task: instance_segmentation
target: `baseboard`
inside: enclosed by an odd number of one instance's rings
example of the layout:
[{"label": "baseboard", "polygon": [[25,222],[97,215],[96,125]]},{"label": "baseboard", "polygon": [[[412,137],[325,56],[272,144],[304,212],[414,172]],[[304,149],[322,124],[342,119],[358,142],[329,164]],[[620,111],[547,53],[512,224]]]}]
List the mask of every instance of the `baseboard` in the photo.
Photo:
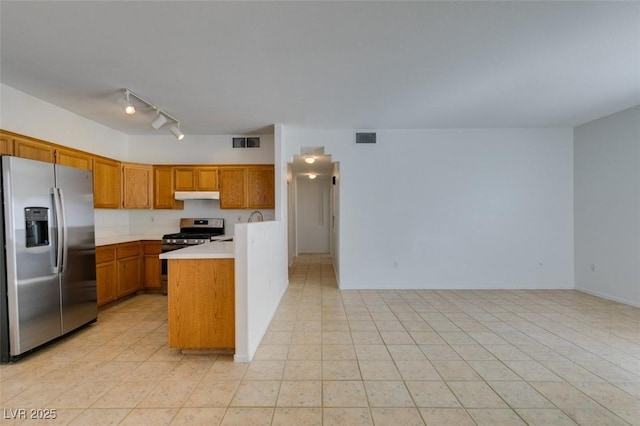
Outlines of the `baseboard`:
[{"label": "baseboard", "polygon": [[598,297],[616,302],[640,308],[640,303],[620,298],[588,289],[577,286],[576,285],[575,290]]}]

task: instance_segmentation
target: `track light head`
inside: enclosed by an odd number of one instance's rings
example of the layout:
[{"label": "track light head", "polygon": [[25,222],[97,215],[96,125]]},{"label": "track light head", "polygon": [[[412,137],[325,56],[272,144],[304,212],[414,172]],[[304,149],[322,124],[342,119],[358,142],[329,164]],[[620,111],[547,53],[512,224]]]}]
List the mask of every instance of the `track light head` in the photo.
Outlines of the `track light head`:
[{"label": "track light head", "polygon": [[167,117],[158,111],[157,114],[157,117],[150,123],[151,127],[157,130],[161,127],[166,123],[167,123]]},{"label": "track light head", "polygon": [[184,139],[184,134],[180,131],[179,124],[179,122],[177,126],[172,126],[170,129],[171,133],[176,137],[176,139],[180,141]]},{"label": "track light head", "polygon": [[123,98],[119,98],[117,102],[124,110],[126,114],[131,115],[135,114],[136,110],[132,103],[130,101],[130,95],[129,91],[125,91],[125,97]]}]

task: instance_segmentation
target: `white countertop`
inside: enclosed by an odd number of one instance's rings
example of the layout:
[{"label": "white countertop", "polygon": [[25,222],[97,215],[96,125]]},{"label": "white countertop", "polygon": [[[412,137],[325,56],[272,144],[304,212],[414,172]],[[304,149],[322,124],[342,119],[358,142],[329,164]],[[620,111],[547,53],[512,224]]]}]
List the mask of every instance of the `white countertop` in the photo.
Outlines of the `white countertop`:
[{"label": "white countertop", "polygon": [[158,258],[163,259],[210,259],[235,258],[234,243],[226,241],[216,241],[212,242],[190,246],[182,249],[175,250],[161,254]]},{"label": "white countertop", "polygon": [[152,234],[139,234],[137,235],[124,235],[116,236],[100,237],[96,237],[95,242],[95,246],[101,246],[113,244],[117,244],[135,241],[148,240],[155,240],[157,241],[162,240],[162,235]]}]

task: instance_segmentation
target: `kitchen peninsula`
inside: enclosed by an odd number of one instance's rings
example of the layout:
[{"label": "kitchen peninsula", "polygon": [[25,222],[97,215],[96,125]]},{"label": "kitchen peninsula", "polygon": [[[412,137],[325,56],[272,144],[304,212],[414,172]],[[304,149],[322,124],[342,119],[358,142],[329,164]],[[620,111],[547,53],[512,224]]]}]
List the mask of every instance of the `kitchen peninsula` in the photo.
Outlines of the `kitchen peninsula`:
[{"label": "kitchen peninsula", "polygon": [[233,352],[235,345],[235,258],[233,242],[221,241],[197,245],[161,254],[160,259],[168,259],[168,310],[169,346],[185,350]]}]

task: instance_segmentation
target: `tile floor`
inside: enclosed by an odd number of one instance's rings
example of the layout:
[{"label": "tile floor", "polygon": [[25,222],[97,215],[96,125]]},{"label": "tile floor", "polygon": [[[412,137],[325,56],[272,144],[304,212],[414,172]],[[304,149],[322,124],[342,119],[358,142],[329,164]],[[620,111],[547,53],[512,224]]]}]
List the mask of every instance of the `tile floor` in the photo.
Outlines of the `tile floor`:
[{"label": "tile floor", "polygon": [[329,256],[309,255],[298,258],[290,273],[290,285],[252,363],[234,363],[230,356],[184,355],[167,347],[166,298],[160,295],[140,295],[100,312],[99,322],[14,364],[0,366],[2,424],[26,424],[30,421],[10,420],[18,410],[56,410],[56,419],[32,423],[87,425],[198,425],[403,425],[640,425],[640,309],[571,291],[338,291]]}]

